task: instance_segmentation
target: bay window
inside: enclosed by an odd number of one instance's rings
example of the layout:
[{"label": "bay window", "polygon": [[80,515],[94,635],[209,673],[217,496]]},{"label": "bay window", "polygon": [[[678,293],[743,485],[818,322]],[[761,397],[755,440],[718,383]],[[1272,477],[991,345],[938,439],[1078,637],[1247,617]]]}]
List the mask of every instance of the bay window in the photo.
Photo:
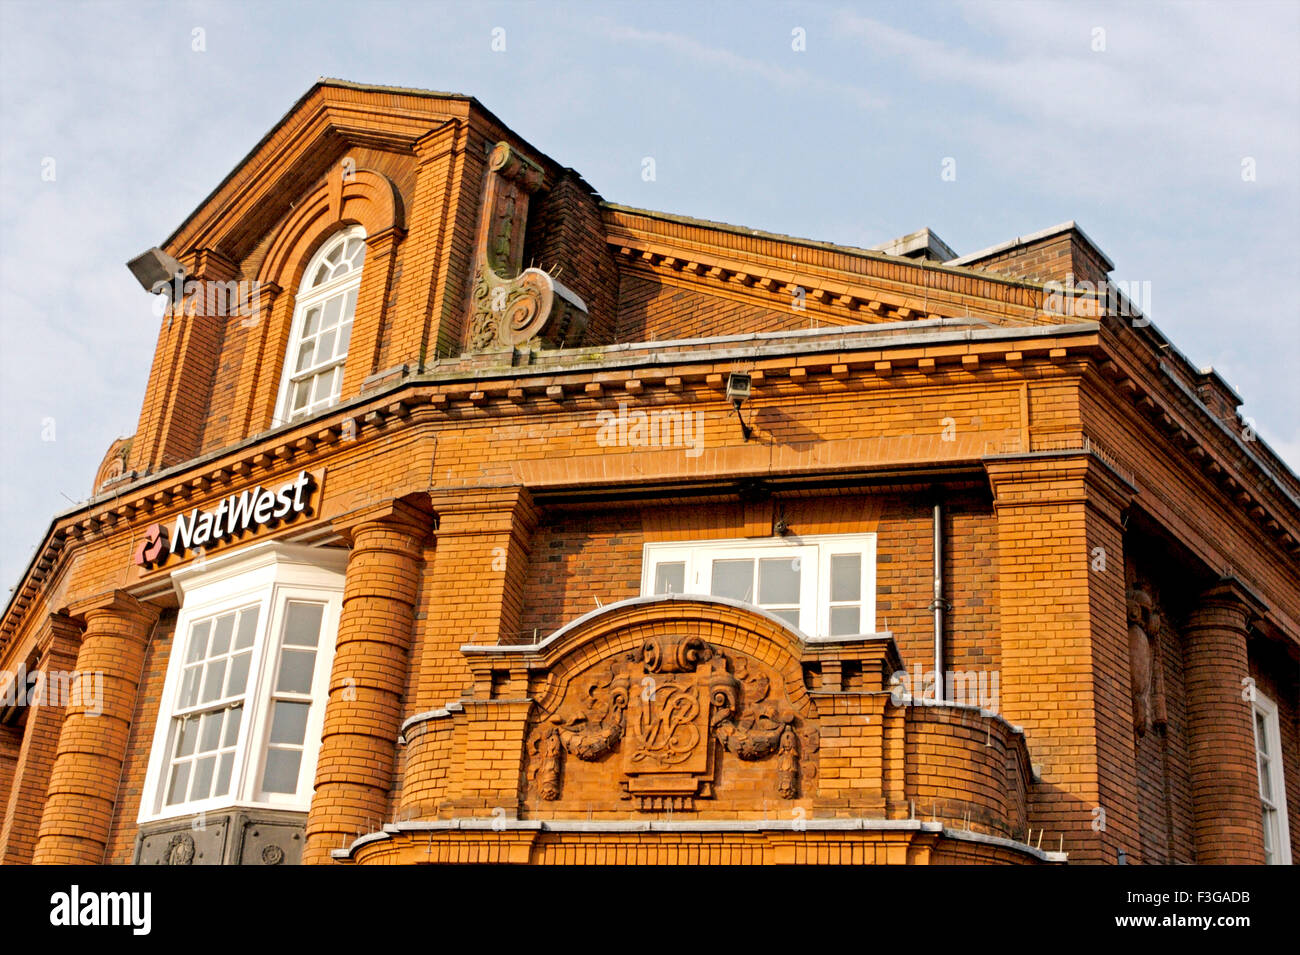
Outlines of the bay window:
[{"label": "bay window", "polygon": [[860,534],[772,539],[646,543],[643,564],[642,594],[699,594],[730,598],[756,606],[809,636],[842,636],[875,633],[875,534]]},{"label": "bay window", "polygon": [[270,542],[177,571],[172,579],[181,601],[141,805],[139,822],[241,806],[306,811],[309,807],[343,586],[346,551]]}]

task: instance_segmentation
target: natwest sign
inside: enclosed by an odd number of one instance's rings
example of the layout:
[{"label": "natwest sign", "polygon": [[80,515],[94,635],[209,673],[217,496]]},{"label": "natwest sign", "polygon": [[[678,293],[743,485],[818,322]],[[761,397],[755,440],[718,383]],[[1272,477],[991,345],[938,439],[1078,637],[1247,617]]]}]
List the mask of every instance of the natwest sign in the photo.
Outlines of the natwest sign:
[{"label": "natwest sign", "polygon": [[303,470],[296,478],[274,491],[260,486],[223,498],[213,510],[193,509],[187,514],[178,515],[170,531],[161,524],[155,524],[146,529],[134,556],[135,564],[148,568],[161,565],[170,555],[228,540],[235,535],[273,525],[307,511],[310,498],[317,485],[309,472]]}]

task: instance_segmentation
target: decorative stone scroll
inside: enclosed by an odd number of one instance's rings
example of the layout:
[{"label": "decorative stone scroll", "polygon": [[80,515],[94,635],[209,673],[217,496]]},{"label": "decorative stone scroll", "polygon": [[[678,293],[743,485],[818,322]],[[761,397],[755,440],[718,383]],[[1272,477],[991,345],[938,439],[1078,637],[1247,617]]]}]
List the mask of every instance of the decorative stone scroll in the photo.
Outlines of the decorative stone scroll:
[{"label": "decorative stone scroll", "polygon": [[469,349],[475,352],[526,346],[534,342],[546,348],[578,344],[588,324],[587,308],[579,297],[547,273],[535,267],[521,270],[529,196],[542,185],[543,171],[504,142],[497,143],[489,158],[487,180],[479,227],[469,327]]},{"label": "decorative stone scroll", "polygon": [[816,731],[801,727],[794,710],[771,699],[772,678],[748,658],[727,654],[696,636],[675,635],[651,638],[621,660],[599,667],[580,682],[578,706],[558,713],[536,730],[530,744],[536,790],[544,801],[560,799],[565,755],[587,762],[601,761],[616,751],[620,753],[622,798],[635,800],[640,811],[694,810],[697,798],[711,798],[719,760],[724,752],[748,762],[776,757],[776,793],[783,799],[795,799],[800,793],[801,753],[816,750]]}]

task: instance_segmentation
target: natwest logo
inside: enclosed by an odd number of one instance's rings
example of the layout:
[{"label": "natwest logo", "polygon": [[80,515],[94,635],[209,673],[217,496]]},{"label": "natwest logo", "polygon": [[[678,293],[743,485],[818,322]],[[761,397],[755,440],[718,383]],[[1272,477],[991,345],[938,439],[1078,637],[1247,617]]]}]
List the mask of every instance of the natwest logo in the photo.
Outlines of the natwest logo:
[{"label": "natwest logo", "polygon": [[222,499],[214,510],[191,509],[191,513],[178,515],[170,532],[160,524],[151,525],[144,532],[144,537],[134,554],[135,563],[147,569],[161,565],[170,555],[228,540],[234,535],[273,525],[307,511],[310,498],[316,483],[308,471],[302,471],[297,477],[277,490],[265,489],[260,485]]}]

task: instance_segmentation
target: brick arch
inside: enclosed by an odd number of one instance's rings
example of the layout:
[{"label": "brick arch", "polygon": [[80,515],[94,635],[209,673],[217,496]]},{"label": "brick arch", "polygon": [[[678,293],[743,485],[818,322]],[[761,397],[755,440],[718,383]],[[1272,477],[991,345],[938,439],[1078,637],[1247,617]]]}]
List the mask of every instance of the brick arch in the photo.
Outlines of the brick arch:
[{"label": "brick arch", "polygon": [[597,662],[639,648],[649,637],[681,632],[697,636],[720,649],[743,653],[782,675],[785,692],[792,706],[806,715],[816,715],[803,680],[801,661],[806,646],[804,638],[780,619],[756,607],[725,598],[706,596],[665,595],[624,600],[593,611],[557,630],[537,645],[549,675],[536,698],[536,704],[547,713],[557,707],[571,679]]},{"label": "brick arch", "polygon": [[257,276],[266,310],[260,323],[257,367],[251,378],[252,392],[247,398],[247,433],[255,433],[271,426],[278,396],[298,290],[306,268],[314,253],[342,228],[358,224],[365,230],[367,249],[343,388],[343,401],[357,394],[362,381],[374,370],[385,320],[396,248],[405,233],[404,205],[397,187],[386,177],[369,169],[357,169],[344,181],[340,174],[332,174],[299,202],[272,240]]},{"label": "brick arch", "polygon": [[392,229],[404,230],[404,211],[400,194],[391,180],[376,172],[359,168],[344,182],[340,176],[332,175],[301,201],[278,231],[267,252],[258,276],[260,283],[274,283],[284,290],[296,293],[307,263],[318,248],[342,227],[355,224],[363,226],[368,241]]}]

